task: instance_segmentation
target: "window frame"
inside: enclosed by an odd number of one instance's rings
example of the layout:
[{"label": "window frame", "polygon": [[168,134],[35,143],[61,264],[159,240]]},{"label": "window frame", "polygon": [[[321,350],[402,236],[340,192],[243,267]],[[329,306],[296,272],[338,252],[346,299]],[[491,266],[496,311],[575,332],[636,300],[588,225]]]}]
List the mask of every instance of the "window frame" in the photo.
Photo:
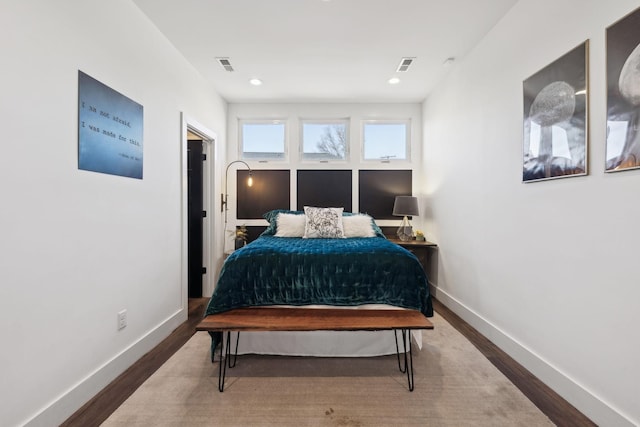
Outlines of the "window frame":
[{"label": "window frame", "polygon": [[[411,163],[412,159],[412,152],[411,148],[412,144],[412,137],[411,118],[405,119],[363,119],[361,122],[361,139],[360,143],[361,147],[361,161],[368,163],[372,162],[387,163],[403,163],[401,162]],[[405,158],[401,159],[395,158],[371,158],[367,159],[365,156],[365,129],[367,125],[387,125],[390,124],[405,124]]]},{"label": "window frame", "polygon": [[[238,119],[238,152],[239,158],[245,161],[257,161],[262,163],[269,162],[284,162],[288,161],[289,143],[289,125],[287,119]],[[244,125],[283,125],[284,128],[283,133],[283,146],[282,157],[265,156],[247,157],[245,156],[244,145]]]},{"label": "window frame", "polygon": [[[351,122],[350,118],[332,118],[312,119],[302,118],[298,120],[299,130],[299,158],[300,162],[321,163],[341,163],[348,162],[350,158],[350,138],[351,134],[350,130]],[[304,130],[305,124],[320,125],[344,125],[345,129],[345,149],[344,158],[338,159],[327,158],[319,159],[313,159],[305,158],[305,154],[313,154],[311,153],[305,153],[304,148]]]}]

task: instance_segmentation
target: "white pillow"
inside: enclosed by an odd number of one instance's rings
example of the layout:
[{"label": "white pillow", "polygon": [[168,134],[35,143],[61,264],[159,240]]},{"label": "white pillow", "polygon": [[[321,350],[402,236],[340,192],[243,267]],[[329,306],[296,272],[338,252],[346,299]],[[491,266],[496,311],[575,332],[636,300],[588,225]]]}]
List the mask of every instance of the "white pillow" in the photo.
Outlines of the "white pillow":
[{"label": "white pillow", "polygon": [[361,214],[356,214],[351,216],[343,216],[342,220],[343,224],[344,235],[346,238],[359,237],[375,237],[376,235],[372,226],[372,219],[369,215]]},{"label": "white pillow", "polygon": [[304,206],[305,216],[305,230],[303,238],[344,238],[342,219],[343,208],[321,208]]},{"label": "white pillow", "polygon": [[283,213],[279,213],[276,218],[276,222],[277,226],[275,236],[278,237],[303,237],[305,230],[305,215]]}]

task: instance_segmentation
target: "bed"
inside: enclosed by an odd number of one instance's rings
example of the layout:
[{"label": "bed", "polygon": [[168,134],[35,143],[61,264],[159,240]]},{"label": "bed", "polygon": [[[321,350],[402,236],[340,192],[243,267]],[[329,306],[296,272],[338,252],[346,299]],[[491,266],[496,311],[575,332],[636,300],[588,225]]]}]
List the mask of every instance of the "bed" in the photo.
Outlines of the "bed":
[{"label": "bed", "polygon": [[[367,215],[346,213],[339,208],[305,208],[305,211],[276,210],[264,214],[270,225],[258,239],[229,255],[222,268],[216,288],[206,310],[205,316],[244,307],[287,306],[304,307],[310,310],[329,306],[360,310],[387,308],[400,308],[417,310],[429,318],[433,315],[433,311],[427,278],[419,261],[412,253],[386,239],[373,219]],[[314,331],[301,333],[291,332],[243,333],[238,346],[238,354],[249,353],[324,356],[370,356],[396,353],[393,331],[363,332]],[[212,357],[218,340],[212,333]]]}]

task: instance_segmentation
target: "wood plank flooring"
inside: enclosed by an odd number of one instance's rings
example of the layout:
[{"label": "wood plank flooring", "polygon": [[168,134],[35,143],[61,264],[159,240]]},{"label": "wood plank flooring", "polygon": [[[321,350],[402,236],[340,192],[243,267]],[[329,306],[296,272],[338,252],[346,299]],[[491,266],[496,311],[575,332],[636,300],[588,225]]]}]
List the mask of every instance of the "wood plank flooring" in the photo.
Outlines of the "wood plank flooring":
[{"label": "wood plank flooring", "polygon": [[[171,335],[143,357],[69,418],[61,425],[67,427],[74,426],[98,426],[108,418],[130,395],[195,334],[196,326],[202,319],[208,298],[190,299],[188,320],[174,331]],[[434,309],[447,321],[475,345],[478,350],[508,378],[543,412],[558,426],[597,426],[590,420],[539,380],[478,332],[439,302],[434,299]]]},{"label": "wood plank flooring", "polygon": [[533,403],[555,424],[560,427],[596,427],[598,426],[560,396],[552,390],[503,351],[441,303],[434,299],[434,309],[450,324],[464,336]]},{"label": "wood plank flooring", "polygon": [[98,426],[103,422],[140,386],[176,352],[194,335],[196,326],[202,319],[209,298],[189,299],[188,310],[188,320],[171,333],[164,341],[145,355],[69,418],[60,426],[68,426],[87,427]]}]

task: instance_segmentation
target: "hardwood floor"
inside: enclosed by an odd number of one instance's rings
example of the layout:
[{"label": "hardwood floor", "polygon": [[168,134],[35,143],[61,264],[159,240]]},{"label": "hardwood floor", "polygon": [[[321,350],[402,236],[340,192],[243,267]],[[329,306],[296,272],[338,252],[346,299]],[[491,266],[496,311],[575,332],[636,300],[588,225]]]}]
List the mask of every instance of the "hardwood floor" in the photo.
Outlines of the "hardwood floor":
[{"label": "hardwood floor", "polygon": [[189,299],[188,310],[188,320],[171,333],[168,337],[152,350],[146,354],[70,417],[61,426],[72,426],[85,427],[98,426],[103,422],[141,385],[179,349],[194,335],[196,326],[202,319],[209,298]]},{"label": "hardwood floor", "polygon": [[555,424],[560,427],[567,427],[598,426],[552,390],[503,351],[441,303],[434,299],[434,309],[439,314],[464,336],[530,400]]},{"label": "hardwood floor", "polygon": [[[98,426],[103,422],[141,385],[180,348],[188,341],[195,332],[195,328],[202,318],[208,298],[190,299],[188,320],[174,331],[171,335],[143,357],[69,418],[61,425],[66,427],[75,426]],[[543,412],[558,426],[597,426],[580,412],[478,332],[438,301],[434,299],[434,308],[438,313],[478,348],[481,353],[494,365]]]}]

